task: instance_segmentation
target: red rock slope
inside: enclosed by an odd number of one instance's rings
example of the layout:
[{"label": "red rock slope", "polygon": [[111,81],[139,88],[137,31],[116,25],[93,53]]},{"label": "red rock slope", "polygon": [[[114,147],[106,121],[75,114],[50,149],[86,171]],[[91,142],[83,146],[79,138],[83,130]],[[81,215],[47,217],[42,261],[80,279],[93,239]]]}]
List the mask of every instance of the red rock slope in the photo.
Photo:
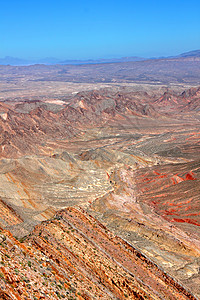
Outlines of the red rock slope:
[{"label": "red rock slope", "polygon": [[41,225],[37,226],[28,238],[22,244],[18,241],[7,231],[2,230],[0,236],[0,299],[101,299],[196,299],[192,295],[138,251],[118,237],[115,236],[102,225],[92,217],[80,209],[69,208],[58,213],[52,220],[43,222]]}]

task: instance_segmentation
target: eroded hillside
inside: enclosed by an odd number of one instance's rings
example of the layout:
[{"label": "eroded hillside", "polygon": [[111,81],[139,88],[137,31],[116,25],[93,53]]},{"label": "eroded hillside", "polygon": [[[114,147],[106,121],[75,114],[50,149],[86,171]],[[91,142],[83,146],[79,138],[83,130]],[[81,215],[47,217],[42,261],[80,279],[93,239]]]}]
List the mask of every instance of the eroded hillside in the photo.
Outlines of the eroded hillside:
[{"label": "eroded hillside", "polygon": [[1,254],[0,281],[1,285],[0,290],[0,295],[1,299],[79,299],[164,299],[195,299],[191,294],[148,259],[133,247],[125,242],[120,238],[114,235],[92,217],[87,214],[81,209],[69,208],[58,213],[52,220],[44,222],[35,229],[23,243],[18,242],[8,231],[2,231],[0,236],[1,242],[0,248]]},{"label": "eroded hillside", "polygon": [[[199,204],[200,174],[199,169],[200,131],[199,88],[193,88],[183,91],[162,90],[138,91],[131,88],[119,87],[77,93],[66,100],[19,100],[2,102],[0,108],[0,139],[1,143],[0,178],[0,225],[3,230],[2,235],[2,249],[4,257],[2,267],[6,264],[6,271],[2,273],[4,280],[4,292],[9,291],[7,297],[33,297],[55,297],[75,297],[82,299],[98,299],[101,294],[103,299],[126,299],[142,299],[146,297],[150,299],[190,299],[192,292],[195,297],[200,297],[200,279]],[[23,259],[28,265],[31,276],[27,281],[25,271],[20,266]],[[11,231],[14,236],[19,238],[28,237],[23,244],[19,243],[7,230]],[[20,277],[9,282],[6,272]],[[89,213],[91,217],[81,210],[67,207],[81,207]],[[93,217],[97,219],[109,229],[108,233]],[[23,275],[15,273],[15,263]],[[36,270],[33,274],[29,265],[33,263]],[[16,289],[22,282],[22,293]],[[38,287],[33,290],[29,281]],[[19,256],[15,252],[15,245],[19,251]],[[48,272],[43,275],[43,266]],[[176,284],[177,279],[183,286]],[[58,210],[66,210],[56,214]],[[62,282],[60,289],[58,280]],[[25,254],[20,252],[23,247]],[[120,237],[114,237],[111,232]],[[41,222],[53,218],[51,221]]]}]

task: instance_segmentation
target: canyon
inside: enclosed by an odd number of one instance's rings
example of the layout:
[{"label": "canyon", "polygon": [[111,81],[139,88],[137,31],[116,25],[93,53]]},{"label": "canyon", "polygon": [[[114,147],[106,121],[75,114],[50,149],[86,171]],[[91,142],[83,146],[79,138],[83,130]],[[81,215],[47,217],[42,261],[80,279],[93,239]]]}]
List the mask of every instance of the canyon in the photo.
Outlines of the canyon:
[{"label": "canyon", "polygon": [[[0,299],[181,299],[200,299],[200,132],[200,87],[189,82],[167,85],[149,82],[133,84],[126,79],[119,79],[123,72],[118,73],[117,83],[111,80],[100,82],[96,76],[93,83],[83,75],[88,66],[74,66],[67,70],[60,71],[58,66],[40,66],[42,73],[38,72],[38,66],[22,67],[5,66],[0,94],[0,241]],[[86,78],[81,82],[72,82],[70,76]],[[91,66],[91,68],[102,68],[106,66]],[[77,70],[82,73],[77,75]]]}]

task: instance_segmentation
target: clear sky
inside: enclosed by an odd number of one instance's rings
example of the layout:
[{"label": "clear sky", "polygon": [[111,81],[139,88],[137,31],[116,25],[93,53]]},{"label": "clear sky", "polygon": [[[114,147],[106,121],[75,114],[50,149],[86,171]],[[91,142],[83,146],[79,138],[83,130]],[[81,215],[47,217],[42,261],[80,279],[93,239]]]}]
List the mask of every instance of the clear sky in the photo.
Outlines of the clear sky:
[{"label": "clear sky", "polygon": [[192,50],[200,49],[200,0],[137,0],[106,0],[47,0],[2,0],[0,3],[0,57],[9,56],[24,58],[34,58],[55,57],[63,59],[80,59],[110,57],[135,56],[142,56],[146,57],[172,55]]}]

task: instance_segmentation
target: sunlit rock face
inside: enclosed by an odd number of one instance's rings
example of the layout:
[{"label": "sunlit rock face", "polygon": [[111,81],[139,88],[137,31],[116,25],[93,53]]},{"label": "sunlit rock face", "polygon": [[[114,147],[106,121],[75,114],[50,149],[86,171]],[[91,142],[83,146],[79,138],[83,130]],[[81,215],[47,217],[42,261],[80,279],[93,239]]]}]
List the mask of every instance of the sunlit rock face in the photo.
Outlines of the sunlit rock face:
[{"label": "sunlit rock face", "polygon": [[17,240],[6,230],[2,230],[0,234],[1,267],[0,272],[0,291],[1,299],[23,299],[27,298],[48,299],[73,299],[75,298],[82,299],[161,299],[164,297],[171,299],[195,299],[192,295],[159,268],[144,255],[129,244],[113,234],[104,226],[81,209],[69,208],[56,214],[54,218],[37,226],[25,241],[21,243]]},{"label": "sunlit rock face", "polygon": [[[138,91],[131,87],[117,87],[76,93],[65,99],[52,99],[5,101],[0,107],[0,226],[3,230],[8,230],[20,240],[31,233],[23,244],[17,242],[8,231],[3,232],[8,242],[5,248],[12,261],[12,268],[8,265],[2,270],[3,282],[2,297],[14,297],[16,292],[25,297],[33,297],[34,291],[27,286],[20,292],[15,285],[24,276],[28,276],[20,269],[23,275],[18,281],[16,273],[12,283],[8,279],[15,265],[19,266],[24,254],[20,252],[19,258],[11,252],[10,243],[32,255],[37,253],[32,262],[40,279],[42,275],[37,260],[44,264],[48,274],[48,285],[42,283],[43,289],[35,294],[36,298],[46,293],[55,299],[59,298],[57,292],[66,297],[66,292],[73,293],[73,289],[78,288],[74,294],[81,299],[100,299],[100,294],[105,299],[146,299],[192,299],[200,296],[199,284],[200,244],[199,240],[200,176],[200,127],[199,88],[194,88],[183,91],[160,89]],[[63,278],[63,291],[52,283]],[[37,281],[31,272],[30,282]],[[179,281],[184,287],[175,284],[175,280]],[[85,291],[91,286],[90,293]],[[134,247],[129,247],[124,240]],[[81,281],[85,283],[81,289]]]}]

